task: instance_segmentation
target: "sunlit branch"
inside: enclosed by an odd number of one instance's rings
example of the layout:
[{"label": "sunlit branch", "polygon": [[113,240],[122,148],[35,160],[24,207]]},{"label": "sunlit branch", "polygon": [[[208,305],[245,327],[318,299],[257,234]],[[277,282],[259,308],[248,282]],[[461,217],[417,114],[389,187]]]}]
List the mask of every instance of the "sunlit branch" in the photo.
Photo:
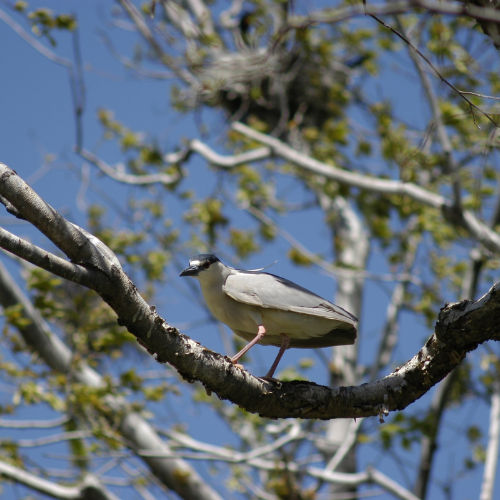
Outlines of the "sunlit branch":
[{"label": "sunlit branch", "polygon": [[123,164],[113,167],[97,156],[86,149],[80,149],[76,151],[83,158],[101,170],[105,175],[119,182],[127,184],[140,185],[158,184],[171,185],[177,182],[180,178],[179,174],[172,175],[164,174],[144,174],[140,175],[128,174],[124,170]]},{"label": "sunlit branch", "polygon": [[[89,431],[74,431],[70,432],[65,432],[33,439],[19,439],[15,441],[16,446],[24,448],[44,446],[65,441],[78,440],[85,439],[91,437],[92,433]],[[0,439],[0,446],[3,442],[6,440]],[[13,442],[10,438],[7,442]]]},{"label": "sunlit branch", "polygon": [[164,155],[164,162],[171,164],[176,164],[185,162],[191,157],[192,153],[196,153],[215,166],[223,168],[231,168],[248,163],[265,159],[271,157],[271,152],[270,148],[265,147],[253,149],[243,153],[232,155],[222,155],[218,153],[206,144],[194,138],[186,147],[178,151]]},{"label": "sunlit branch", "polygon": [[258,458],[266,456],[278,450],[290,442],[303,439],[304,436],[299,424],[296,421],[292,426],[289,432],[277,439],[271,444],[258,447],[244,453],[204,443],[193,438],[185,434],[167,430],[166,434],[177,443],[184,447],[199,451],[216,456],[232,463],[246,463]]},{"label": "sunlit branch", "polygon": [[274,154],[292,163],[305,170],[346,185],[373,192],[382,194],[406,196],[418,202],[441,210],[445,218],[453,224],[462,226],[474,238],[488,248],[496,252],[500,252],[500,236],[486,225],[477,219],[473,213],[467,210],[459,211],[451,202],[441,195],[434,193],[412,183],[395,180],[382,179],[340,169],[336,166],[321,162],[294,149],[283,142],[271,136],[258,132],[242,123],[237,122],[232,125],[233,129],[247,137],[257,141],[271,148]]},{"label": "sunlit branch", "polygon": [[271,150],[266,147],[258,148],[235,155],[221,155],[217,153],[205,144],[198,140],[193,140],[190,144],[190,150],[197,153],[211,163],[219,167],[226,168],[232,168],[244,164],[265,159],[271,156]]},{"label": "sunlit branch", "polygon": [[211,36],[215,31],[212,17],[211,12],[206,6],[205,1],[201,0],[187,0],[187,5],[196,19],[198,23],[204,34]]},{"label": "sunlit branch", "polygon": [[355,444],[364,419],[361,418],[356,420],[351,421],[349,427],[348,432],[339,448],[335,452],[335,453],[325,466],[325,471],[335,471],[336,469]]},{"label": "sunlit branch", "polygon": [[[242,453],[222,447],[202,442],[184,434],[176,433],[169,433],[178,443],[198,453],[183,456],[193,459],[220,461],[231,463],[243,463],[250,467],[268,471],[286,470],[293,473],[306,474],[317,479],[331,483],[354,486],[369,483],[376,483],[399,498],[406,500],[417,500],[417,497],[394,481],[375,469],[369,468],[365,472],[349,473],[343,473],[319,467],[300,467],[294,462],[284,463],[279,460],[265,460],[256,457],[261,453],[254,449],[255,455],[251,456],[254,452]],[[296,436],[287,434],[283,436],[281,446],[294,439],[300,439],[300,433]],[[266,450],[264,454],[272,451],[273,445],[263,447],[259,450]]]},{"label": "sunlit branch", "polygon": [[405,195],[426,205],[436,208],[441,208],[446,202],[444,197],[436,193],[431,192],[412,183],[393,180],[381,179],[341,169],[337,166],[319,161],[294,149],[276,138],[259,132],[240,122],[232,123],[233,129],[247,137],[271,148],[273,154],[294,164],[310,172],[341,183],[362,189],[390,195]]},{"label": "sunlit branch", "polygon": [[103,500],[118,500],[116,496],[106,490],[93,476],[88,476],[79,486],[63,486],[57,483],[42,478],[23,469],[4,462],[0,460],[0,475],[15,481],[43,494],[51,496],[55,498],[71,500],[77,500],[87,498],[91,495],[97,496]]},{"label": "sunlit branch", "polygon": [[[186,10],[181,5],[174,2],[166,2],[161,4],[163,5],[165,14],[171,25],[175,27],[185,38],[188,45],[193,43],[193,39],[197,39],[202,35],[198,25],[194,23]],[[192,48],[194,48],[193,44]]]},{"label": "sunlit branch", "polygon": [[69,417],[64,416],[50,420],[18,420],[4,419],[0,418],[0,427],[7,428],[17,429],[34,428],[49,428],[58,427],[63,425],[69,421]]}]

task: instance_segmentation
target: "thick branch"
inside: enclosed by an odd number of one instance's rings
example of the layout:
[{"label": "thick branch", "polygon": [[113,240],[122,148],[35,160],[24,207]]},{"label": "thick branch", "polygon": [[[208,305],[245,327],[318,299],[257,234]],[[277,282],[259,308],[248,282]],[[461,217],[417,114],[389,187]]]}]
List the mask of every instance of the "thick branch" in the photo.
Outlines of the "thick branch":
[{"label": "thick branch", "polygon": [[[370,416],[393,410],[401,410],[420,397],[458,365],[468,352],[487,340],[500,340],[500,331],[498,319],[500,315],[500,283],[494,286],[489,292],[476,302],[465,301],[446,306],[440,313],[435,333],[412,359],[383,379],[354,387],[331,388],[304,381],[282,382],[259,379],[231,363],[228,358],[211,351],[190,339],[168,324],[144,301],[131,281],[120,268],[113,266],[106,280],[96,283],[94,288],[116,313],[120,324],[126,326],[159,362],[167,362],[173,366],[189,381],[200,380],[209,392],[214,392],[222,399],[228,399],[251,412],[272,418],[285,417],[318,418],[322,419]],[[9,199],[15,199],[19,204],[16,209],[21,210],[30,192],[19,177],[15,186],[25,186]],[[5,196],[6,184],[0,182],[0,195]],[[64,243],[65,248],[76,243],[69,238]],[[37,219],[45,213],[54,214],[45,210]],[[11,178],[16,173],[10,171]]]}]

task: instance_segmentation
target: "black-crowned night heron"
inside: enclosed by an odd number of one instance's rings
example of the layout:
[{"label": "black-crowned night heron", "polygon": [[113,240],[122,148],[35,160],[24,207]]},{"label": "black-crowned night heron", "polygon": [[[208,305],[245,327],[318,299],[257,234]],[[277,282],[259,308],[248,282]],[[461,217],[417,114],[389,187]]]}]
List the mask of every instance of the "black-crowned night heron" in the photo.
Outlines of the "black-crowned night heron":
[{"label": "black-crowned night heron", "polygon": [[214,254],[200,254],[190,260],[188,267],[179,276],[193,276],[199,280],[204,298],[209,309],[215,318],[229,326],[235,334],[251,342],[230,359],[235,364],[255,343],[278,346],[280,350],[266,377],[271,379],[285,350],[290,347],[315,348],[339,345],[353,344],[356,338],[357,318],[340,307],[322,298],[310,291],[284,278],[260,271],[247,271],[235,269],[224,265]]}]

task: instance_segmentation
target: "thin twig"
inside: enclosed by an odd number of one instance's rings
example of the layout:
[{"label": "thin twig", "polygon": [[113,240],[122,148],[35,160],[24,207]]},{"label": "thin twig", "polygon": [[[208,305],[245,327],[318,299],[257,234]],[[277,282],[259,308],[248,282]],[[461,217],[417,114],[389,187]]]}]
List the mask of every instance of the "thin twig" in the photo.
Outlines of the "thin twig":
[{"label": "thin twig", "polygon": [[308,16],[297,16],[290,18],[286,26],[278,32],[269,51],[274,51],[279,47],[287,33],[292,30],[300,30],[319,24],[331,24],[340,22],[359,16],[369,16],[391,31],[403,41],[414,48],[441,81],[455,92],[473,109],[485,116],[494,126],[498,126],[497,122],[488,114],[466,97],[465,93],[459,89],[444,77],[431,61],[417,48],[412,46],[410,41],[400,33],[393,29],[381,20],[378,16],[405,14],[419,7],[424,8],[430,12],[468,16],[478,20],[482,20],[500,22],[500,12],[494,8],[480,7],[469,4],[452,4],[448,2],[430,2],[423,0],[412,0],[408,1],[388,2],[384,4],[357,4],[312,14]]},{"label": "thin twig", "polygon": [[386,23],[377,16],[372,14],[369,14],[373,19],[400,38],[403,41],[423,59],[441,81],[455,92],[467,103],[470,108],[479,112],[497,128],[498,124],[490,115],[475,104],[460,90],[456,86],[443,76],[441,72],[437,68],[423,52],[417,47],[403,34]]}]

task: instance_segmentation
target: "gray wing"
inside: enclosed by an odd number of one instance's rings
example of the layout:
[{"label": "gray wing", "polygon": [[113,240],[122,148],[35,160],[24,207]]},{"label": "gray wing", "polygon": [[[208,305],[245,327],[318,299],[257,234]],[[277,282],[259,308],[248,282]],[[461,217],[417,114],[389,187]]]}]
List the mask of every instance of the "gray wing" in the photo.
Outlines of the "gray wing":
[{"label": "gray wing", "polygon": [[358,321],[355,317],[340,307],[324,299],[310,291],[284,278],[267,273],[238,271],[238,273],[230,274],[223,285],[223,291],[234,300],[247,304],[261,307],[295,312],[345,322],[353,325]]}]

